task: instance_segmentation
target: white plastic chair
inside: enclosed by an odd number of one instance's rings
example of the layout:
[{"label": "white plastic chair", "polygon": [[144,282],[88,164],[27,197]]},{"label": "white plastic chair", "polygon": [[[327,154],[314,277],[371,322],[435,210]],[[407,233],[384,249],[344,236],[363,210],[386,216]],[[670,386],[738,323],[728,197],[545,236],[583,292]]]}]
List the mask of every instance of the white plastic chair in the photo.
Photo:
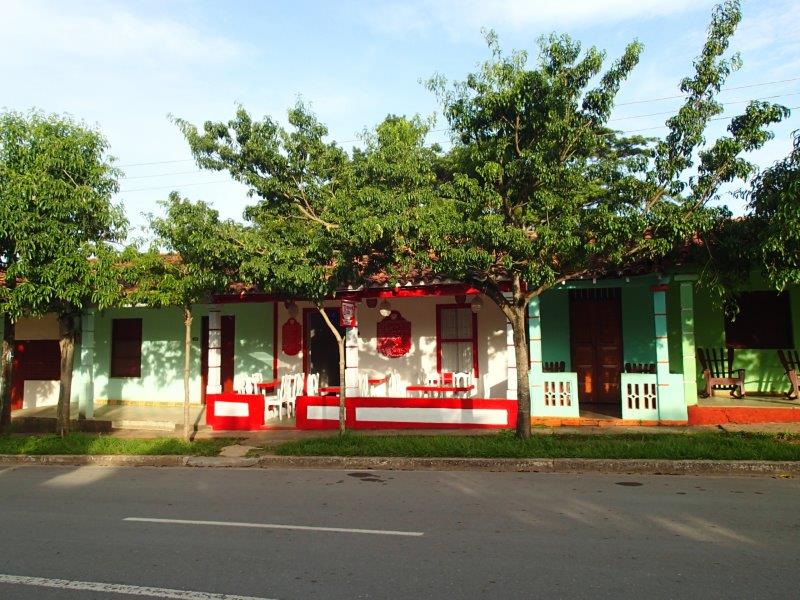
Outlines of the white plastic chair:
[{"label": "white plastic chair", "polygon": [[278,418],[282,419],[283,404],[285,396],[289,390],[290,383],[290,375],[283,375],[281,379],[280,385],[275,394],[267,396],[265,396],[265,420],[269,415],[269,409],[272,407],[277,408]]},{"label": "white plastic chair", "polygon": [[308,396],[317,396],[319,393],[319,373],[312,373],[308,375],[306,382],[306,392]]},{"label": "white plastic chair", "polygon": [[402,388],[402,383],[397,373],[391,372],[387,374],[387,383],[386,381],[387,395],[390,397],[405,397],[405,392]]},{"label": "white plastic chair", "polygon": [[369,397],[371,394],[369,379],[369,374],[365,373],[360,373],[359,376],[358,381],[359,395],[362,397]]},{"label": "white plastic chair", "polygon": [[305,377],[305,373],[299,373],[292,376],[292,383],[284,400],[287,408],[287,416],[292,417],[295,415],[296,401],[297,396],[303,393],[303,388]]},{"label": "white plastic chair", "polygon": [[454,373],[453,378],[453,385],[456,387],[466,387],[472,385],[473,389],[466,392],[459,392],[453,395],[460,397],[467,397],[472,396],[475,391],[474,382],[472,373],[461,372],[459,373]]}]

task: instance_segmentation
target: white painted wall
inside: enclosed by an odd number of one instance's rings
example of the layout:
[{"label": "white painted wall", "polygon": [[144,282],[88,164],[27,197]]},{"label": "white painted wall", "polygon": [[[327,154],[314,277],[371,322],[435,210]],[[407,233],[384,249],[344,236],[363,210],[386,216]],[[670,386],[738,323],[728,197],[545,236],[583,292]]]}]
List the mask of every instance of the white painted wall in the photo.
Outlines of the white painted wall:
[{"label": "white painted wall", "polygon": [[[455,305],[455,298],[447,296],[429,297],[390,299],[391,308],[398,311],[411,323],[412,345],[409,353],[402,357],[389,358],[377,353],[376,325],[381,318],[377,308],[368,308],[364,301],[357,303],[357,312],[359,336],[359,370],[381,378],[388,372],[398,374],[403,385],[424,383],[425,374],[436,372],[436,305]],[[507,386],[506,341],[506,319],[494,303],[487,299],[477,317],[478,365],[481,382],[477,394],[482,397],[505,398]],[[290,317],[283,303],[278,303],[278,376],[290,372],[302,372],[303,351],[294,357],[282,353],[281,327]],[[311,307],[310,303],[298,302],[298,319],[302,323],[303,309]],[[327,302],[325,306],[337,307],[339,302]]]},{"label": "white painted wall", "polygon": [[24,382],[23,403],[23,409],[57,405],[58,401],[60,382],[57,380],[27,380]]}]

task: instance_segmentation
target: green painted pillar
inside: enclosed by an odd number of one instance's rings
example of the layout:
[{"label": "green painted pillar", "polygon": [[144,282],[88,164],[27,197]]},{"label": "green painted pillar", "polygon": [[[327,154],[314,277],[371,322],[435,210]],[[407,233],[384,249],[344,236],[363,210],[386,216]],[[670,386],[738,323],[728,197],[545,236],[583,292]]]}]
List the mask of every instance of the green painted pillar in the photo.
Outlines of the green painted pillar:
[{"label": "green painted pillar", "polygon": [[536,296],[529,301],[528,308],[529,353],[530,363],[530,368],[529,379],[531,383],[531,399],[540,398],[542,391],[542,348],[541,327],[540,304],[540,298]]},{"label": "green painted pillar", "polygon": [[674,278],[680,285],[681,345],[682,353],[682,368],[684,380],[684,399],[687,405],[696,405],[698,397],[697,392],[697,374],[694,327],[693,289],[696,276],[692,275],[679,275]]},{"label": "green painted pillar", "polygon": [[94,377],[95,355],[95,309],[86,309],[82,316],[82,322],[80,356],[81,371],[83,376],[83,387],[82,392],[79,396],[79,419],[92,419],[94,410]]},{"label": "green painted pillar", "polygon": [[669,375],[669,358],[668,335],[666,300],[667,285],[661,284],[653,287],[654,317],[655,333],[656,369],[659,380],[664,379]]}]

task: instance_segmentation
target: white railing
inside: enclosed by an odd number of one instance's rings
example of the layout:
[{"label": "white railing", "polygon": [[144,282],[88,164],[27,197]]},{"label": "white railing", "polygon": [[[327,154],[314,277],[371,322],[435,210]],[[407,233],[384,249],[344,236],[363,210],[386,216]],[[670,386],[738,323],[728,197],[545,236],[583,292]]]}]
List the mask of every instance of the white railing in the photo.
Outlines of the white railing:
[{"label": "white railing", "polygon": [[622,419],[641,420],[659,420],[658,399],[658,379],[656,374],[622,373],[621,377]]},{"label": "white railing", "polygon": [[542,373],[535,376],[532,372],[529,377],[532,403],[531,412],[533,417],[579,417],[579,410],[577,373],[571,372],[561,372],[557,373]]}]

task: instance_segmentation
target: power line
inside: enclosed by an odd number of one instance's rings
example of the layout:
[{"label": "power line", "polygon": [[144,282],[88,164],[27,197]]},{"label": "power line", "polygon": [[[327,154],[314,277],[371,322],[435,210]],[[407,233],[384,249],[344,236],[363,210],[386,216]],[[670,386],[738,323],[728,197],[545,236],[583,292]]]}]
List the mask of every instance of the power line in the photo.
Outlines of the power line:
[{"label": "power line", "polygon": [[121,191],[118,193],[128,193],[145,191],[149,191],[169,189],[174,189],[191,186],[206,185],[228,182],[232,182],[231,178],[230,179],[214,180],[210,181],[180,184],[165,186],[161,186],[141,188],[119,190]]},{"label": "power line", "polygon": [[[781,80],[775,80],[738,86],[724,87],[720,91],[727,91],[751,88],[790,82],[800,81],[800,76]],[[124,167],[147,166],[191,162],[195,159],[177,159],[175,160],[153,161],[149,162],[131,163],[120,164],[115,166],[122,168]],[[672,99],[686,98],[684,94],[678,95],[632,101],[621,103],[616,103],[615,106],[624,106],[636,104],[641,104]],[[357,138],[353,139],[340,141],[337,143],[349,143],[361,141]],[[448,131],[448,129],[444,129],[432,130],[428,133],[434,133]]]},{"label": "power line", "polygon": [[[756,87],[791,82],[800,80],[800,77],[795,77],[793,78],[757,83],[738,86],[734,86],[721,88],[720,92]],[[616,106],[621,106],[653,102],[680,98],[684,98],[685,94],[632,101],[621,103],[617,103]]]},{"label": "power line", "polygon": [[189,174],[193,174],[202,172],[204,171],[200,169],[190,171],[185,171],[164,173],[148,175],[128,176],[124,176],[119,179],[126,180],[138,179],[153,178],[164,177],[169,176]]},{"label": "power line", "polygon": [[[651,130],[662,129],[669,128],[665,125],[659,125],[661,126],[648,127],[639,129],[622,131],[621,133],[627,134]],[[709,121],[713,121],[724,120],[732,118],[731,114],[726,116],[722,116],[709,119]],[[800,105],[796,107],[789,107],[789,110],[795,110],[800,109]]]}]

